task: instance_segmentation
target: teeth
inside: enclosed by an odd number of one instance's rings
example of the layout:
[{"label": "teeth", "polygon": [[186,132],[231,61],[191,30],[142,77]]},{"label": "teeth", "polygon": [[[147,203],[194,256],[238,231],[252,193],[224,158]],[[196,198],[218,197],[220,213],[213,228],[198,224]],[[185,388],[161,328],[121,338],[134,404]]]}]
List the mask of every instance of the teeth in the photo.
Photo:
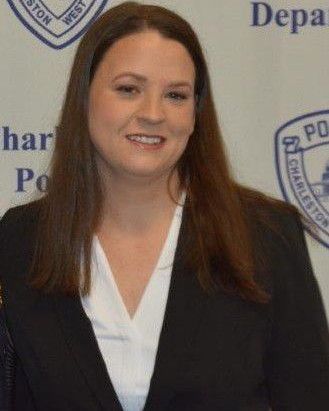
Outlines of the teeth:
[{"label": "teeth", "polygon": [[161,138],[159,137],[153,137],[137,135],[131,135],[126,137],[130,140],[139,142],[147,144],[158,144],[161,142]]}]

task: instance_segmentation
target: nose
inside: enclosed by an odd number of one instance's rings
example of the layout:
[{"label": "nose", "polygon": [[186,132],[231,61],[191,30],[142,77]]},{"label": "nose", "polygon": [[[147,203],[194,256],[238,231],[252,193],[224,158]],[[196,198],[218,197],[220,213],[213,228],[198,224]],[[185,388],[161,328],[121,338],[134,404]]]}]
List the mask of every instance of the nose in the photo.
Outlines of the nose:
[{"label": "nose", "polygon": [[145,94],[141,100],[137,115],[139,120],[151,124],[157,124],[163,122],[165,116],[163,104],[161,97],[156,95]]}]

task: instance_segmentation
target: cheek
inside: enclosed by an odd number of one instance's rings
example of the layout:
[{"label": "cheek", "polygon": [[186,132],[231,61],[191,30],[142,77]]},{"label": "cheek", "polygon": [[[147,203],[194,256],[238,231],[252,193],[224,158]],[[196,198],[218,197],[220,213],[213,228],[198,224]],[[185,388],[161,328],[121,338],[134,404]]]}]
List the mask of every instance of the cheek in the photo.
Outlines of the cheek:
[{"label": "cheek", "polygon": [[184,152],[188,144],[190,137],[194,131],[195,123],[195,118],[194,111],[193,111],[185,125],[185,134],[184,143],[184,147],[182,147],[182,153]]},{"label": "cheek", "polygon": [[194,112],[193,110],[189,110],[184,113],[181,113],[176,119],[176,127],[177,135],[181,137],[182,139],[187,140],[194,130],[195,119]]},{"label": "cheek", "polygon": [[91,128],[99,128],[105,125],[113,124],[113,122],[118,113],[114,108],[114,105],[109,101],[98,99],[91,99],[89,106],[89,124]]}]

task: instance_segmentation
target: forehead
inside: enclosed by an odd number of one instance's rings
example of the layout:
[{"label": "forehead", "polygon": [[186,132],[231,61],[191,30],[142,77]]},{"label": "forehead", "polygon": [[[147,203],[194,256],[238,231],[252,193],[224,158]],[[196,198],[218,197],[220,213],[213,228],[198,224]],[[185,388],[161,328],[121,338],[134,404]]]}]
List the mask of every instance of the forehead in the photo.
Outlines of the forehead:
[{"label": "forehead", "polygon": [[121,71],[135,71],[140,74],[148,76],[155,76],[177,80],[177,76],[181,80],[185,79],[194,80],[195,76],[195,69],[193,61],[185,46],[175,40],[166,38],[158,32],[154,30],[149,30],[139,33],[135,33],[124,37],[115,42],[106,52],[100,64],[100,69],[107,71],[109,75],[115,76]]}]

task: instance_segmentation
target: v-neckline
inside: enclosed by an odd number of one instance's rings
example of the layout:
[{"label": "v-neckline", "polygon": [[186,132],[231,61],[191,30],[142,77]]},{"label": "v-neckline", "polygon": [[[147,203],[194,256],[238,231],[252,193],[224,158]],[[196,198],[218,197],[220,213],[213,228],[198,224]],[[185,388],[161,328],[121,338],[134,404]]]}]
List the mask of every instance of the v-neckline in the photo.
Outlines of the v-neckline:
[{"label": "v-neckline", "polygon": [[[171,375],[176,376],[185,369],[185,362],[189,355],[206,306],[207,299],[197,280],[196,273],[191,271],[190,267],[186,265],[186,251],[189,246],[189,239],[186,226],[188,217],[185,207],[182,214],[181,226],[176,247],[168,296],[159,338],[154,368],[145,405],[143,411],[163,411],[168,408],[177,388]],[[111,409],[119,411],[123,410],[100,352],[90,318],[86,315],[80,298],[63,297],[54,298],[55,307],[62,330],[73,358],[102,409],[106,410]]]},{"label": "v-neckline", "polygon": [[124,302],[116,281],[113,274],[109,261],[101,244],[97,236],[94,237],[95,245],[97,248],[98,257],[101,258],[101,263],[103,268],[106,272],[106,278],[110,283],[115,295],[116,301],[115,305],[118,309],[117,312],[125,323],[130,328],[134,326],[137,318],[137,314],[141,306],[142,302],[149,287],[153,277],[154,272],[149,279],[145,287],[142,295],[133,316],[130,315],[126,306]]},{"label": "v-neckline", "polygon": [[177,241],[180,224],[177,226],[176,219],[179,213],[181,219],[182,211],[182,202],[185,198],[185,193],[183,193],[178,204],[175,209],[167,232],[166,238],[161,249],[157,262],[149,279],[148,280],[133,316],[130,315],[116,281],[109,261],[97,235],[95,234],[93,239],[97,258],[101,258],[101,266],[105,271],[107,280],[110,281],[116,300],[116,305],[119,310],[118,313],[127,326],[131,329],[136,329],[139,321],[141,321],[142,314],[147,300],[157,278],[161,273],[158,271],[164,266],[172,265],[174,257],[175,250],[170,247],[171,240],[175,237],[175,244]]}]

